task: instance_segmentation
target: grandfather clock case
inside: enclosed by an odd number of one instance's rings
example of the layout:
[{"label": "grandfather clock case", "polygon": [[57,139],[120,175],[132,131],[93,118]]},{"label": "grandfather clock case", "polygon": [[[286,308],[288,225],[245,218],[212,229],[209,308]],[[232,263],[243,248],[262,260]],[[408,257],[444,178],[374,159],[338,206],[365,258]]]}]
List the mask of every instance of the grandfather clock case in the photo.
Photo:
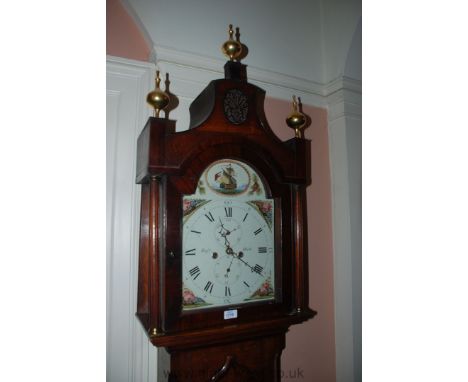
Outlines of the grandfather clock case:
[{"label": "grandfather clock case", "polygon": [[141,185],[141,204],[137,316],[153,345],[166,348],[170,358],[169,381],[266,381],[281,381],[280,358],[285,345],[285,335],[291,325],[299,324],[313,317],[316,313],[308,307],[308,269],[306,187],[311,184],[310,141],[303,138],[304,119],[295,104],[287,124],[295,129],[290,140],[282,142],[271,130],[263,112],[265,91],[247,81],[246,65],[240,62],[241,42],[233,39],[231,27],[230,38],[222,47],[229,58],[224,67],[225,78],[212,81],[190,105],[190,128],[176,133],[176,121],[159,117],[159,112],[167,103],[167,95],[159,87],[147,97],[156,109],[156,117],[150,117],[139,137],[136,182]]}]

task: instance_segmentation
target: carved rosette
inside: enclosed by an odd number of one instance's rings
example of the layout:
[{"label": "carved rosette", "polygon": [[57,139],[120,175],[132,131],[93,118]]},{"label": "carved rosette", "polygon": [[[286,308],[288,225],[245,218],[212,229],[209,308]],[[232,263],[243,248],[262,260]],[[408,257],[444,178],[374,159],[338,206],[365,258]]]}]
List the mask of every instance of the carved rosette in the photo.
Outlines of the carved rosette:
[{"label": "carved rosette", "polygon": [[237,89],[232,89],[226,92],[224,99],[224,113],[226,117],[231,123],[236,124],[240,124],[246,121],[248,110],[248,101],[246,95],[241,91]]}]

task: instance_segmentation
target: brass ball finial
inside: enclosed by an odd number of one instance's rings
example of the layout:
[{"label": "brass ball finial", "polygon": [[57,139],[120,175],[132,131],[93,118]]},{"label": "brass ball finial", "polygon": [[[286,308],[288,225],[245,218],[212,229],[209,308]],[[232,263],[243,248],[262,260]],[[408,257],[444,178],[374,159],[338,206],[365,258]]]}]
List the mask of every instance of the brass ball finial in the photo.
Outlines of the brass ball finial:
[{"label": "brass ball finial", "polygon": [[304,114],[298,111],[298,104],[294,95],[293,97],[293,110],[290,114],[286,119],[286,122],[289,127],[295,130],[295,137],[299,138],[303,138],[302,131],[304,129],[306,122],[306,118]]},{"label": "brass ball finial", "polygon": [[160,89],[160,82],[161,82],[159,69],[156,73],[155,85],[155,89],[149,93],[148,92],[147,99],[147,103],[151,105],[154,109],[154,116],[159,118],[160,111],[167,107],[168,103],[169,105],[170,98],[168,94]]},{"label": "brass ball finial", "polygon": [[240,56],[242,52],[242,44],[238,41],[234,40],[233,35],[234,33],[232,24],[230,24],[229,27],[228,31],[229,35],[229,39],[223,44],[221,48],[223,53],[232,61]]}]

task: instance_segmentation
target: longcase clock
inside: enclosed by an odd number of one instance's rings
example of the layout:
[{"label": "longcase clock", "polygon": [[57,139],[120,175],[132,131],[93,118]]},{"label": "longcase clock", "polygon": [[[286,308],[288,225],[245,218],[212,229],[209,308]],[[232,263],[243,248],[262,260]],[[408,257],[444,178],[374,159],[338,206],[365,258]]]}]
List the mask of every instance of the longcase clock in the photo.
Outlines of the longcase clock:
[{"label": "longcase clock", "polygon": [[[230,39],[222,46],[230,59],[225,66],[225,78],[212,81],[190,106],[191,123],[188,131],[175,132],[175,121],[159,118],[159,110],[166,101],[157,81],[157,91],[149,94],[149,101],[156,105],[157,115],[149,119],[138,140],[137,183],[141,184],[141,214],[137,316],[155,347],[165,347],[170,355],[170,381],[280,381],[280,356],[285,344],[285,334],[291,325],[300,323],[316,315],[308,306],[306,187],[311,183],[310,164],[310,141],[304,139],[296,123],[296,137],[284,142],[278,139],[267,124],[263,109],[265,91],[247,82],[246,66],[236,60],[242,52],[242,43],[233,39],[230,27]],[[298,121],[290,118],[291,126]]]}]

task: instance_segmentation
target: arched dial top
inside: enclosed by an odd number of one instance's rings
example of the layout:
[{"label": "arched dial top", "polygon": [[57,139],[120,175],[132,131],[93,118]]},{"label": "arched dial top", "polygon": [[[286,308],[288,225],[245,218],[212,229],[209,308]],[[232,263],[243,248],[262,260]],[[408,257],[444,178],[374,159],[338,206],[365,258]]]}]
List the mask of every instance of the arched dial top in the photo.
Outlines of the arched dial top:
[{"label": "arched dial top", "polygon": [[260,175],[247,163],[232,159],[222,159],[212,163],[202,172],[195,194],[183,196],[183,211],[182,306],[184,311],[243,304],[248,304],[275,300],[275,273],[274,200],[267,197],[267,189]]}]

